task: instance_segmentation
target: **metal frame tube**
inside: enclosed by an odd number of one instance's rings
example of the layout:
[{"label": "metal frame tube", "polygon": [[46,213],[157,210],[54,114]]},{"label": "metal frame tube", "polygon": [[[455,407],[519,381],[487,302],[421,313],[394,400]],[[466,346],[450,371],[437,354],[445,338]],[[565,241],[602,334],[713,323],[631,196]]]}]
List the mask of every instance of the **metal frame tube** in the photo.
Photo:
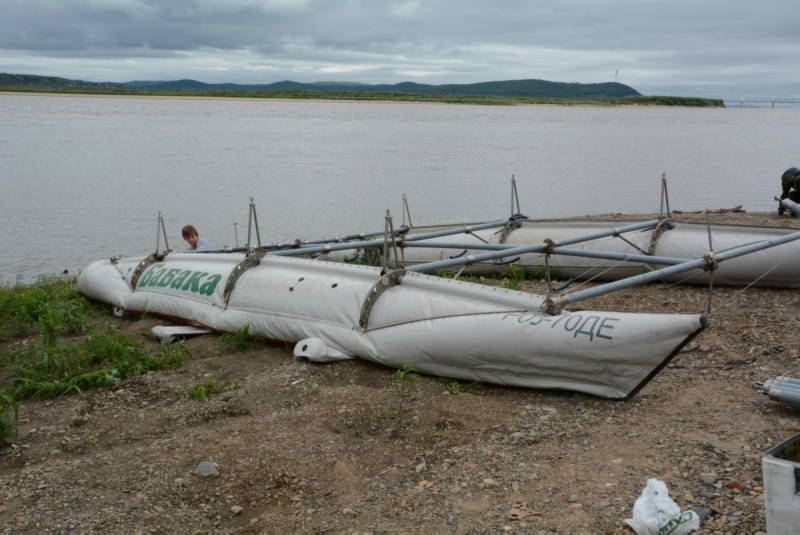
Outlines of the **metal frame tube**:
[{"label": "metal frame tube", "polygon": [[[281,250],[271,251],[270,254],[281,256],[293,256],[316,253],[326,253],[334,251],[352,249],[382,247],[385,242],[383,239],[352,243],[338,243]],[[481,230],[505,226],[510,220],[501,220],[493,222],[476,225],[470,225],[406,237],[402,241],[402,243],[464,233],[476,230]]]},{"label": "metal frame tube", "polygon": [[[549,244],[530,245],[513,247],[497,252],[474,255],[448,260],[444,260],[420,264],[410,267],[408,271],[424,272],[457,266],[464,264],[470,264],[503,257],[543,251],[550,248]],[[628,225],[615,230],[615,228],[554,242],[555,246],[569,245],[633,231],[654,228],[661,220],[651,220]]]},{"label": "metal frame tube", "polygon": [[[551,254],[556,255],[573,256],[624,261],[666,265],[676,265],[691,259],[682,258],[620,253],[609,251],[574,249],[563,247],[555,247]],[[434,242],[404,243],[404,247],[426,248],[490,250],[498,251],[511,249],[516,246],[501,244],[477,244]]]},{"label": "metal frame tube", "polygon": [[657,280],[667,276],[682,273],[693,269],[704,268],[714,262],[720,262],[724,261],[800,239],[800,230],[780,237],[731,248],[713,255],[686,261],[680,264],[674,265],[624,279],[604,284],[596,287],[577,291],[552,299],[547,308],[553,310],[560,310],[568,304],[588,299],[618,290],[627,288]]}]

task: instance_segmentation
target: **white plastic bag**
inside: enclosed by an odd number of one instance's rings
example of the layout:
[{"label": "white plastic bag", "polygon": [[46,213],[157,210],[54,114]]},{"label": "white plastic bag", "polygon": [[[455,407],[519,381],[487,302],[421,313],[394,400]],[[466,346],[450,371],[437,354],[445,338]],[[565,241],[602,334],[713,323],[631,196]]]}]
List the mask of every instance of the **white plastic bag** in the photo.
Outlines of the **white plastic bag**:
[{"label": "white plastic bag", "polygon": [[642,493],[635,503],[633,509],[633,518],[624,520],[638,535],[685,535],[699,529],[700,519],[694,511],[681,512],[677,504],[670,498],[666,485],[658,479],[649,479]]}]

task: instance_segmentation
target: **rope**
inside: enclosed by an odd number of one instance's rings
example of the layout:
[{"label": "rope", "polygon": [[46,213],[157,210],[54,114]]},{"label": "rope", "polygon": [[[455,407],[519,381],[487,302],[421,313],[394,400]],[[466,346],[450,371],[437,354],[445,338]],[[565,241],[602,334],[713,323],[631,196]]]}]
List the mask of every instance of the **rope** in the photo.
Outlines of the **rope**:
[{"label": "rope", "polygon": [[775,264],[769,269],[764,272],[741,289],[736,291],[732,296],[722,303],[722,305],[717,307],[716,312],[730,305],[733,300],[741,296],[740,294],[755,284],[787,260],[789,258],[785,258],[779,262]]},{"label": "rope", "polygon": [[[601,276],[611,270],[624,264],[633,254],[629,254],[625,259],[619,261],[618,263],[609,265],[607,268],[599,272],[590,278],[577,284],[573,291],[581,288],[595,279]],[[590,268],[575,277],[575,279],[580,279],[586,274],[597,268]]]}]

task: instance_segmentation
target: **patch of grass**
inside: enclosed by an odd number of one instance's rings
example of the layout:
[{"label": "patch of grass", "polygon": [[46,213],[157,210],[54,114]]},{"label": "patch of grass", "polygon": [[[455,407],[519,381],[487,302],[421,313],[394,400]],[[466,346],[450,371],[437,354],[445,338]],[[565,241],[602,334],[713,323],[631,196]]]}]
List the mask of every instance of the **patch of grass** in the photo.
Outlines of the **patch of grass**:
[{"label": "patch of grass", "polygon": [[3,389],[0,393],[0,445],[4,445],[17,437],[16,426],[19,414],[18,404],[11,393]]},{"label": "patch of grass", "polygon": [[482,383],[474,381],[467,384],[463,384],[459,381],[455,379],[447,377],[437,377],[436,381],[443,385],[448,392],[453,395],[474,395],[481,396],[486,394],[486,389]]},{"label": "patch of grass", "polygon": [[368,423],[375,423],[383,421],[391,420],[395,418],[399,415],[396,410],[388,407],[379,407],[369,411],[366,418]]},{"label": "patch of grass", "polygon": [[151,353],[145,350],[134,340],[111,328],[101,333],[88,335],[85,339],[74,341],[58,340],[54,342],[35,344],[19,348],[0,358],[0,368],[12,371],[12,391],[15,399],[38,399],[54,397],[69,393],[78,393],[93,387],[118,384],[126,378],[152,371],[179,368],[188,352],[182,344],[163,344]]},{"label": "patch of grass", "polygon": [[36,283],[29,285],[20,284],[0,286],[0,342],[27,335],[35,331],[40,333],[44,342],[48,344],[54,343],[58,336],[84,332],[88,326],[90,317],[91,307],[88,301],[76,291],[74,278],[39,277]]},{"label": "patch of grass", "polygon": [[420,376],[416,371],[412,364],[407,363],[395,372],[393,379],[393,383],[400,400],[397,412],[399,415],[403,415],[404,403],[410,394],[409,391],[410,385],[418,380]]},{"label": "patch of grass", "polygon": [[81,442],[85,445],[91,445],[96,443],[96,437],[91,429],[85,429],[81,436]]},{"label": "patch of grass", "polygon": [[[505,271],[487,271],[479,275],[463,276],[459,278],[461,281],[483,284],[494,284],[497,280],[502,287],[514,290],[520,290],[522,286],[522,282],[530,280],[542,281],[547,280],[547,271],[543,266],[523,268],[522,266],[515,264],[510,264]],[[551,268],[550,273],[550,280],[554,281],[563,280],[567,278]],[[443,270],[436,273],[437,276],[444,278],[453,278],[456,272]]]},{"label": "patch of grass", "polygon": [[219,386],[212,378],[204,382],[195,384],[186,391],[186,396],[196,401],[205,401],[212,395],[232,390],[237,390],[241,388],[241,385],[237,382],[227,383]]},{"label": "patch of grass", "polygon": [[240,330],[234,333],[227,333],[220,336],[219,341],[222,346],[224,352],[241,352],[246,350],[256,343],[261,342],[261,337],[250,335],[250,324],[245,324]]}]

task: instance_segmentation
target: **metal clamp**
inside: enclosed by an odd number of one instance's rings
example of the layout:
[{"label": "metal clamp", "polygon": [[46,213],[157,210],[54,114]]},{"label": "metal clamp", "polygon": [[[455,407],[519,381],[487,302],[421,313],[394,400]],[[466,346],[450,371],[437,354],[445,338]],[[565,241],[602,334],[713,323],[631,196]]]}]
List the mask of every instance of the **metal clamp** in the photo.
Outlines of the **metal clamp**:
[{"label": "metal clamp", "polygon": [[161,252],[156,252],[143,259],[136,267],[131,278],[131,288],[135,290],[138,282],[138,280],[146,268],[155,263],[163,260],[168,253],[167,252],[159,253]]},{"label": "metal clamp", "polygon": [[265,256],[266,252],[264,251],[254,251],[249,254],[233,269],[226,282],[224,290],[223,297],[226,306],[236,283],[243,273],[251,268],[259,265],[261,259]]},{"label": "metal clamp", "polygon": [[359,326],[366,331],[369,319],[372,309],[380,296],[390,288],[401,284],[402,278],[405,274],[405,269],[397,269],[383,275],[372,287],[366,297],[362,306],[359,321]]},{"label": "metal clamp", "polygon": [[709,271],[713,272],[718,268],[719,262],[716,255],[714,251],[709,251],[704,254],[704,259],[706,263],[704,267],[704,271]]}]

